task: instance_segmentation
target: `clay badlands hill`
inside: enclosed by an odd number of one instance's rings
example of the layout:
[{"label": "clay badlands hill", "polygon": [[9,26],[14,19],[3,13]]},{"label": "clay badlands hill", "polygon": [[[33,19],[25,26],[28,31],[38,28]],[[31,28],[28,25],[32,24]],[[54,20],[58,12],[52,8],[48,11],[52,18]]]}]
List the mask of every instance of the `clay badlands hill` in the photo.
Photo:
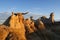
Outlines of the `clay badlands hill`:
[{"label": "clay badlands hill", "polygon": [[0,24],[0,40],[60,40],[60,22],[55,22],[54,19],[54,13],[51,13],[49,18],[47,18],[44,16],[41,17],[41,18],[34,20],[32,16],[30,18],[24,19],[24,16],[22,16],[28,13],[29,12],[23,13],[13,13],[12,11],[12,15],[9,17],[7,19],[1,26]]}]

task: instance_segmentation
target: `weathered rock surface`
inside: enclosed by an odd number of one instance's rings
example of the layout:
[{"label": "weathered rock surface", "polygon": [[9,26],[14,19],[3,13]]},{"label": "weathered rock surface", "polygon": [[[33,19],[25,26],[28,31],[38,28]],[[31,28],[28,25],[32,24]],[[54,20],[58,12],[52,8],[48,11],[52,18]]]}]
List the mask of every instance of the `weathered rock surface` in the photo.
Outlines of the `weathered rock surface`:
[{"label": "weathered rock surface", "polygon": [[[2,24],[4,25],[0,25],[0,40],[60,40],[60,23],[55,23],[57,22],[51,23],[44,23],[40,20],[31,21],[34,19],[30,20],[32,19],[24,19],[24,18],[22,14],[23,14],[25,14],[23,15],[27,14],[25,13],[26,14],[22,13],[20,13],[14,14],[12,11],[12,15]],[[53,18],[53,20],[54,20],[54,19]]]}]

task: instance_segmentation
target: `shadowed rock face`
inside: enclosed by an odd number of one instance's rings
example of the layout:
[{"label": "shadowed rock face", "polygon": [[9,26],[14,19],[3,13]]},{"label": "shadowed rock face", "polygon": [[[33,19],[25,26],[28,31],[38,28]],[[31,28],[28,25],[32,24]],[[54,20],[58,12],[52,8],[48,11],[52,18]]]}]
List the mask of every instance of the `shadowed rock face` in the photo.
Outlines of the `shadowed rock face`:
[{"label": "shadowed rock face", "polygon": [[[9,16],[3,24],[3,25],[10,26],[9,22],[11,18],[11,16]],[[21,14],[19,13],[14,13],[12,11],[12,15],[13,14],[16,16],[17,14]],[[23,15],[30,13],[28,12],[24,13],[20,13]]]},{"label": "shadowed rock face", "polygon": [[10,26],[9,22],[11,18],[11,16],[7,18],[7,19],[3,24],[3,25]]},{"label": "shadowed rock face", "polygon": [[24,19],[23,15],[26,15],[23,13],[15,13],[15,15],[12,11],[12,15],[2,24],[4,25],[0,25],[0,40],[60,40],[60,30],[59,32],[60,28],[59,30],[60,26],[60,22],[49,23],[45,23],[43,22],[39,19],[38,19],[34,21],[32,18]]},{"label": "shadowed rock face", "polygon": [[41,18],[41,22],[42,21],[45,23],[54,23],[55,19],[54,21],[54,15],[53,11],[50,15],[50,17],[48,19],[46,16],[42,16]]}]

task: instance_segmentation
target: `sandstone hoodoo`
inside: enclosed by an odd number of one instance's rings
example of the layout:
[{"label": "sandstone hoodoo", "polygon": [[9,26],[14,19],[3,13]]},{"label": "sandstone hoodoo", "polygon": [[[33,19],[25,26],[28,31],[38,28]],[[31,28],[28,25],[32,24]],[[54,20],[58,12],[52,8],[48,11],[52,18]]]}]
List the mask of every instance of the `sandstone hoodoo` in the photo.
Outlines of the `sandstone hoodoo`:
[{"label": "sandstone hoodoo", "polygon": [[59,30],[60,22],[55,22],[54,17],[54,13],[53,12],[51,13],[49,18],[45,17],[47,16],[42,16],[42,17],[35,20],[34,20],[32,15],[30,18],[26,18],[26,20],[23,15],[25,15],[29,13],[30,12],[22,13],[18,13],[20,12],[16,13],[12,12],[11,16],[7,18],[7,20],[1,25],[0,26],[0,40],[59,40],[60,38],[60,33],[59,35],[60,31],[59,33],[60,28]]}]

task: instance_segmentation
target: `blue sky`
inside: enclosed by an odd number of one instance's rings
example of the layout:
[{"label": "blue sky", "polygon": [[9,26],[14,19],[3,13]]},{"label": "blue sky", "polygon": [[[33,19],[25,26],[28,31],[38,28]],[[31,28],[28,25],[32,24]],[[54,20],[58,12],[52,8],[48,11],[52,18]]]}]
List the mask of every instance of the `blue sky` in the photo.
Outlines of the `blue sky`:
[{"label": "blue sky", "polygon": [[54,12],[55,16],[55,19],[60,19],[60,0],[0,0],[0,12],[7,12],[11,13],[12,11],[17,12],[26,12],[27,11],[31,13],[31,14],[40,15],[44,15],[48,17],[51,12]]}]

